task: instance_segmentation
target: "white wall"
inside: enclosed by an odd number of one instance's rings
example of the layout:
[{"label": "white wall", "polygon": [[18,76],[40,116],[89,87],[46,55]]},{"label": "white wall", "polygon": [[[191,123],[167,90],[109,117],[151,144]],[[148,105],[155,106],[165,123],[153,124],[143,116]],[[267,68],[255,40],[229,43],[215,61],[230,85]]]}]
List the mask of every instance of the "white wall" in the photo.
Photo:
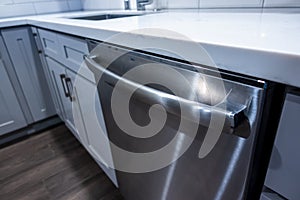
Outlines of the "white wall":
[{"label": "white wall", "polygon": [[252,8],[273,7],[300,7],[300,0],[160,0],[163,8],[175,8],[173,9],[180,8],[249,8],[254,7]]},{"label": "white wall", "polygon": [[124,9],[124,0],[80,0],[82,1],[82,5],[84,10],[96,10],[103,9],[107,10],[116,9]]},{"label": "white wall", "polygon": [[264,2],[264,6],[267,7],[300,7],[300,0],[265,0]]},{"label": "white wall", "polygon": [[[300,7],[300,0],[154,0],[153,6],[147,6],[148,9],[159,8],[179,9],[182,8],[251,8],[274,7]],[[124,0],[82,0],[83,9],[87,10],[108,9],[124,9]],[[136,0],[129,0],[130,2],[131,8],[136,9]]]},{"label": "white wall", "polygon": [[81,0],[0,0],[0,18],[11,17],[28,15],[32,15],[49,13],[62,12],[73,11],[82,10],[82,5]]},{"label": "white wall", "polygon": [[[300,0],[154,0],[154,6],[148,6],[147,9],[160,8],[178,9],[183,8],[251,8],[274,7],[300,7]],[[83,9],[87,10],[106,9],[124,9],[124,0],[81,0],[83,5]],[[136,3],[135,5],[136,0],[130,0],[131,8],[136,8]]]},{"label": "white wall", "polygon": [[[102,9],[106,10],[113,9],[124,9],[124,0],[0,0],[0,18],[9,17],[40,14],[60,12],[75,11],[84,9],[85,10],[97,10]],[[240,7],[296,7],[300,7],[300,0],[154,0],[154,5],[148,7],[148,9],[159,8],[167,8],[171,9],[186,8],[205,8]],[[131,7],[136,9],[136,0],[130,0]]]},{"label": "white wall", "polygon": [[[86,10],[113,10],[124,9],[124,0],[80,0],[82,1],[83,9]],[[165,3],[166,0],[153,0],[153,4],[147,7],[150,9],[158,8],[162,8],[162,4]],[[136,0],[129,0],[131,9],[133,10],[136,9]]]}]

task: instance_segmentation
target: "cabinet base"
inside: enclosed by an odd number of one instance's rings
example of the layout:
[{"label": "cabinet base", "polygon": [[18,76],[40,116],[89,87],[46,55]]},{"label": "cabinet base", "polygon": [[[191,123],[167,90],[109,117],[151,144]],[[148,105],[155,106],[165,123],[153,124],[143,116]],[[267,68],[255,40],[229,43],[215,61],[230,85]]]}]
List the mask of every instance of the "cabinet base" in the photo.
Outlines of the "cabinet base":
[{"label": "cabinet base", "polygon": [[24,139],[30,135],[33,134],[37,133],[56,125],[63,123],[59,117],[55,116],[54,116],[41,121],[37,122],[33,124],[28,125],[28,126],[18,130],[4,135],[0,137],[0,148],[7,146]]}]

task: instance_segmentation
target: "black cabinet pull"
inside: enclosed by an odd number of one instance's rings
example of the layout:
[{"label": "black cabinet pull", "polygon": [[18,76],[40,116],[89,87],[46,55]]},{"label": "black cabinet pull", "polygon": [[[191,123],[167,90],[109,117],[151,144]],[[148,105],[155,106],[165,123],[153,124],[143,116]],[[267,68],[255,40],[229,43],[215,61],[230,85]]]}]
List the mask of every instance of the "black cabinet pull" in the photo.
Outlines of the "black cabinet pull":
[{"label": "black cabinet pull", "polygon": [[65,82],[66,78],[66,75],[64,74],[60,74],[60,77],[64,92],[65,96],[66,97],[70,97],[70,95],[69,91],[66,90]]},{"label": "black cabinet pull", "polygon": [[72,102],[73,100],[73,94],[72,96],[73,92],[73,88],[71,80],[68,76],[67,78],[65,78],[66,85],[69,96],[70,101]]}]

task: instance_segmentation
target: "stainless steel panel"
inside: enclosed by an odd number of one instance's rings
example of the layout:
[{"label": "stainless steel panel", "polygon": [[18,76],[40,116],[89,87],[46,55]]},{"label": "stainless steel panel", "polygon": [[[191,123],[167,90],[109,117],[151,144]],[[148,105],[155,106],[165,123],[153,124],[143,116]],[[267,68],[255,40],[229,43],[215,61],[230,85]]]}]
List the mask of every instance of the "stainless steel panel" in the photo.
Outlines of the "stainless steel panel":
[{"label": "stainless steel panel", "polygon": [[[179,134],[175,141],[176,145],[172,156],[176,157],[182,146],[191,136],[190,127],[197,126],[198,128],[196,137],[191,145],[180,158],[166,167],[154,171],[142,173],[132,173],[117,171],[117,178],[121,192],[127,200],[163,200],[167,199],[174,200],[187,199],[191,200],[202,199],[206,200],[217,199],[243,199],[245,193],[249,167],[251,161],[253,144],[257,133],[256,131],[261,110],[261,105],[264,89],[241,83],[202,73],[202,69],[194,70],[192,66],[162,59],[156,60],[135,52],[124,53],[122,49],[109,46],[103,50],[104,54],[92,54],[86,61],[87,65],[95,72],[96,80],[100,72],[104,72],[98,85],[99,96],[100,96],[109,138],[117,146],[128,151],[137,153],[152,152],[162,148]],[[126,88],[138,85],[129,102],[129,112],[133,121],[140,126],[146,126],[154,119],[149,117],[149,110],[155,104],[160,104],[165,108],[167,115],[166,121],[163,128],[153,137],[145,138],[132,137],[126,133],[118,126],[112,113],[111,97],[115,86],[118,82],[122,84],[117,88],[126,94]],[[166,87],[155,84],[148,84],[144,87],[139,81],[150,75],[154,77],[164,76],[166,80],[177,79],[181,77],[171,77],[158,71],[151,72],[146,70],[137,77],[131,76],[124,78],[124,74],[137,66],[144,64],[152,65],[162,63],[173,69],[190,81],[191,88],[183,87],[179,84],[174,86],[180,91],[181,96],[174,97],[173,93]],[[218,112],[226,119],[222,133],[217,139],[216,144],[205,156],[199,158],[199,150],[205,142],[207,144],[207,131],[214,128],[214,124],[208,127],[209,117],[196,121],[192,113],[203,114],[204,106],[209,113]],[[131,160],[119,159],[117,152],[112,151],[115,165],[131,165]],[[105,70],[100,66],[105,66],[110,55],[122,55]],[[199,88],[204,79],[208,83],[209,99],[207,94],[203,94]],[[189,111],[186,118],[179,118],[181,102]],[[186,122],[184,129],[177,133],[179,125],[182,120]],[[231,116],[242,114],[241,120],[232,120]],[[190,95],[190,91],[196,91],[196,99]],[[222,102],[226,105],[227,109],[221,106]],[[222,82],[224,86],[220,87],[219,82]],[[147,164],[154,161],[146,160]],[[217,134],[216,130],[211,132]]]}]

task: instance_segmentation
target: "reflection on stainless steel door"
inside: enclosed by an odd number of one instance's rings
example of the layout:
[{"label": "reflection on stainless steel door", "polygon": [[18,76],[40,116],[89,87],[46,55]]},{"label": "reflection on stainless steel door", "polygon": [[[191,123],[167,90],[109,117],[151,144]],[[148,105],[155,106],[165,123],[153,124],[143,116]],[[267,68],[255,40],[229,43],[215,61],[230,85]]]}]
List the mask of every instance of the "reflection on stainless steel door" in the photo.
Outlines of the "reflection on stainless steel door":
[{"label": "reflection on stainless steel door", "polygon": [[[192,66],[185,64],[180,65],[172,61],[162,60],[146,57],[142,53],[128,52],[109,65],[107,69],[101,68],[103,60],[101,55],[91,55],[86,58],[86,64],[96,74],[103,73],[98,85],[98,89],[110,141],[121,148],[130,152],[139,153],[155,152],[170,143],[175,138],[175,146],[170,157],[179,157],[174,162],[160,169],[137,173],[121,171],[117,166],[126,165],[132,165],[131,160],[120,159],[118,152],[111,150],[117,170],[117,177],[120,189],[126,200],[178,200],[187,199],[191,200],[234,199],[242,199],[245,192],[253,144],[257,131],[257,122],[260,116],[260,107],[264,90],[260,87],[235,81],[214,76],[213,72],[209,75],[201,74],[202,70],[196,71]],[[139,127],[145,127],[157,119],[150,116],[152,112],[162,112],[161,107],[152,105],[162,105],[167,116],[163,127],[154,135],[147,137],[147,133],[139,132],[142,137],[136,137],[124,131],[116,121],[113,111],[112,97],[116,91],[125,96],[133,90],[128,107],[130,117]],[[129,71],[142,64],[150,66],[157,65],[174,69],[190,83],[191,89],[179,84],[174,86],[181,95],[176,94],[166,86],[150,83],[144,85],[141,81],[152,77],[156,79],[165,78],[166,82],[179,79],[181,77],[169,77],[168,74],[148,70],[138,73],[139,77],[129,75]],[[193,136],[191,127],[197,127],[195,136],[191,144],[181,156],[177,156],[185,145]],[[216,129],[218,121],[212,121],[213,116],[223,120],[221,130]],[[125,50],[118,48],[106,48],[112,54]],[[155,160],[145,160],[145,165],[151,165]],[[126,122],[127,118],[122,119],[123,113],[119,113],[118,117]],[[177,132],[183,120],[185,122],[183,127]],[[247,82],[255,83],[255,80],[247,80]],[[206,87],[207,92],[203,92],[203,87]],[[196,94],[191,96],[190,91]]]}]

